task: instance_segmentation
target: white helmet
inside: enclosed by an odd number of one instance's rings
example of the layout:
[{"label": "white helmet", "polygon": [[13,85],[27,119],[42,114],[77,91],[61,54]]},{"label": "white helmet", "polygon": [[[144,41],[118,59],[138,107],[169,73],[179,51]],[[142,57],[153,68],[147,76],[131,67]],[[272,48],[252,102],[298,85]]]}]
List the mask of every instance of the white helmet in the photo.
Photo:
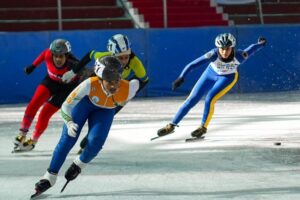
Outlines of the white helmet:
[{"label": "white helmet", "polygon": [[123,71],[123,68],[121,63],[120,62],[116,57],[112,56],[106,56],[96,59],[95,63],[95,67],[94,70],[96,75],[100,78],[107,81],[116,81],[121,79],[121,75]]},{"label": "white helmet", "polygon": [[234,48],[236,45],[236,40],[234,36],[232,34],[228,33],[222,33],[224,34],[220,34],[216,37],[215,42],[215,46],[219,48],[223,48],[232,47]]},{"label": "white helmet", "polygon": [[108,51],[112,52],[113,54],[113,55],[117,56],[127,54],[127,55],[131,53],[131,46],[130,42],[127,37],[127,36],[120,34],[116,34],[108,40],[108,44],[107,47]]}]

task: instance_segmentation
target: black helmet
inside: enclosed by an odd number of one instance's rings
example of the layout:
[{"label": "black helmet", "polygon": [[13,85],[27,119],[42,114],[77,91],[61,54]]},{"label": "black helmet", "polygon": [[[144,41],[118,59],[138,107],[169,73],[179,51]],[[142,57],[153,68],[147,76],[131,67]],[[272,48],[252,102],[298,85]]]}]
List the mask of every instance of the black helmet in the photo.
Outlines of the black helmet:
[{"label": "black helmet", "polygon": [[233,47],[233,49],[236,45],[236,40],[235,38],[232,34],[228,33],[224,33],[219,35],[218,35],[215,40],[215,46],[219,48],[224,48]]},{"label": "black helmet", "polygon": [[105,56],[98,59],[95,62],[95,74],[102,79],[108,81],[115,81],[120,80],[122,72],[123,72],[123,68],[121,63],[116,57],[112,56]]},{"label": "black helmet", "polygon": [[62,39],[57,39],[53,41],[50,46],[50,49],[53,54],[67,54],[71,52],[71,46],[69,41]]}]

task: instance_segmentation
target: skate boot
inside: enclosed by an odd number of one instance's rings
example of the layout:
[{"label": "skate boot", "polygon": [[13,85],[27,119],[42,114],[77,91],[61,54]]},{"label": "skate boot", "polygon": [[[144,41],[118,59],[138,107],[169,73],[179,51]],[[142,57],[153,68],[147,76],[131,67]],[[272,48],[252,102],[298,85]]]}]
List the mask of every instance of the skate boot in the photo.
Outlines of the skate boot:
[{"label": "skate boot", "polygon": [[192,137],[196,137],[199,138],[204,135],[207,131],[208,130],[204,127],[200,126],[200,127],[193,131],[191,134]]},{"label": "skate boot", "polygon": [[48,181],[50,180],[45,179],[41,179],[40,181],[35,184],[35,189],[38,193],[42,193],[49,189],[51,186],[50,182]]},{"label": "skate boot", "polygon": [[47,171],[44,176],[40,181],[35,184],[35,189],[36,193],[31,196],[31,199],[33,199],[38,196],[40,195],[51,187],[55,184],[57,178],[57,174],[53,174]]},{"label": "skate boot", "polygon": [[20,150],[25,151],[32,151],[30,150],[34,149],[35,145],[36,145],[37,141],[34,141],[34,140],[30,138],[24,142],[22,146],[20,146]]},{"label": "skate boot", "polygon": [[74,163],[72,163],[70,167],[68,169],[65,174],[65,177],[67,181],[61,190],[62,193],[70,181],[74,180],[81,172],[81,168]]},{"label": "skate boot", "polygon": [[19,135],[15,137],[14,141],[12,142],[17,146],[18,146],[24,143],[26,139],[26,135],[28,131],[29,130],[21,129],[20,130]]},{"label": "skate boot", "polygon": [[164,127],[158,130],[157,133],[157,134],[159,137],[167,135],[173,133],[176,125],[170,123],[168,124]]},{"label": "skate boot", "polygon": [[65,174],[65,177],[67,181],[71,181],[75,179],[81,172],[81,168],[74,163],[72,163],[70,167],[68,169]]},{"label": "skate boot", "polygon": [[12,152],[14,152],[19,151],[21,147],[22,147],[24,142],[25,142],[26,138],[27,131],[22,129],[20,129],[20,131],[19,135],[16,136],[13,141],[14,147]]},{"label": "skate boot", "polygon": [[77,153],[78,155],[81,154],[86,146],[87,142],[87,136],[85,136],[80,143],[80,149]]},{"label": "skate boot", "polygon": [[26,139],[26,135],[20,135],[16,136],[13,142],[15,146],[20,146],[24,143]]}]

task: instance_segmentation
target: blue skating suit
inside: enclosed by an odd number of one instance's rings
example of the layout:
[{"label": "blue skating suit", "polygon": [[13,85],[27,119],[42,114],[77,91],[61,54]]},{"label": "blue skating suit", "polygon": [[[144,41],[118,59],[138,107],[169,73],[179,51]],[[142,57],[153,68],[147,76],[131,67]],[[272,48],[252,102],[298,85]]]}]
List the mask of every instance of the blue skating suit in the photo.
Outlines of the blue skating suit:
[{"label": "blue skating suit", "polygon": [[178,78],[184,78],[191,70],[209,62],[210,62],[207,68],[203,73],[193,88],[190,94],[185,101],[181,106],[171,122],[176,125],[177,125],[189,111],[193,107],[199,102],[203,95],[207,93],[205,101],[204,111],[201,126],[207,128],[210,121],[214,112],[214,106],[217,100],[221,98],[224,95],[234,86],[238,79],[238,75],[237,68],[241,64],[257,51],[263,47],[263,44],[256,43],[258,44],[253,44],[244,50],[235,50],[235,54],[232,60],[228,62],[223,62],[218,56],[218,48],[213,49],[207,53],[188,64],[183,70]]},{"label": "blue skating suit", "polygon": [[[93,159],[94,159],[101,149],[105,142],[109,132],[114,116],[116,105],[122,105],[134,97],[139,87],[139,81],[135,79],[130,81],[122,80],[120,82],[119,89],[116,93],[112,95],[106,92],[102,83],[99,78],[95,76],[88,79],[83,82],[75,89],[72,92],[64,102],[61,109],[63,119],[65,123],[63,128],[61,137],[53,153],[53,154],[48,171],[54,174],[58,173],[72,147],[74,146],[86,121],[88,122],[88,134],[86,147],[76,160],[83,165],[88,163]],[[69,121],[74,121],[78,126],[76,137],[71,137],[68,133],[68,129],[66,125]]]}]

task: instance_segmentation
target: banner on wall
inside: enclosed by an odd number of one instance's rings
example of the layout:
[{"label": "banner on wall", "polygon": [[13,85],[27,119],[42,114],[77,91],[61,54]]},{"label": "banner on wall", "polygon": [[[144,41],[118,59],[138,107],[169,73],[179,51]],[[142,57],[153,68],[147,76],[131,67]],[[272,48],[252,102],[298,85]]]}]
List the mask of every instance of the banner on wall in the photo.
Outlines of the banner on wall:
[{"label": "banner on wall", "polygon": [[239,4],[245,4],[254,3],[257,1],[255,0],[216,0],[214,1],[218,4],[226,4],[230,5]]}]

